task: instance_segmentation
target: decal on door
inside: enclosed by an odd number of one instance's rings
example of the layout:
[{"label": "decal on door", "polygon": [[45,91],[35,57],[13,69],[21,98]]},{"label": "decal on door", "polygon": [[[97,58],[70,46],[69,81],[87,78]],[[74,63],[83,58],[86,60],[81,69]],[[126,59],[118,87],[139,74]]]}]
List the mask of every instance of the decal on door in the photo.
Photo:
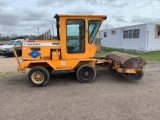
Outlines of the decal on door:
[{"label": "decal on door", "polygon": [[37,51],[33,51],[28,54],[28,55],[33,58],[36,58],[40,56],[42,54]]}]

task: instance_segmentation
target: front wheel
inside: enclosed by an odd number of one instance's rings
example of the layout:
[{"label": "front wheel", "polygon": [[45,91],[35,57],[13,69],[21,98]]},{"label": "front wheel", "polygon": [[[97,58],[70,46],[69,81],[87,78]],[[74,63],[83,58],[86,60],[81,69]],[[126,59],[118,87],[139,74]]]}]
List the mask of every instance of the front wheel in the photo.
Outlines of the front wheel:
[{"label": "front wheel", "polygon": [[41,87],[45,85],[49,82],[50,78],[50,75],[47,69],[43,67],[39,66],[37,66],[33,68],[29,71],[28,76],[29,81],[32,85],[37,87]]},{"label": "front wheel", "polygon": [[76,73],[78,80],[82,83],[86,83],[93,82],[95,77],[96,77],[96,71],[94,67],[88,64],[83,64],[85,65],[80,66],[77,71]]}]

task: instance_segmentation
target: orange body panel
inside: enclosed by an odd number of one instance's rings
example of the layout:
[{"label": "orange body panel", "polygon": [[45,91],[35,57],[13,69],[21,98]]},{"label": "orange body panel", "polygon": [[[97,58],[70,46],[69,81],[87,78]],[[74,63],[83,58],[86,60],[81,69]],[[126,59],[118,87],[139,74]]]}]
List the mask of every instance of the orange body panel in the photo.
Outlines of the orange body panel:
[{"label": "orange body panel", "polygon": [[[95,42],[93,42],[90,44],[89,45],[88,38],[88,21],[91,20],[99,20],[103,21],[105,16],[98,16],[94,15],[96,16],[87,15],[89,16],[85,15],[87,16],[83,15],[84,16],[80,15],[72,15],[74,16],[70,15],[72,16],[67,15],[69,16],[65,15],[61,15],[60,18],[61,16],[60,23],[60,31],[64,31],[62,32],[60,32],[60,39],[61,45],[62,55],[62,59],[67,59],[82,58],[84,59],[93,58],[97,49],[97,48],[93,43]],[[67,18],[68,19],[84,19],[86,23],[85,26],[86,26],[85,33],[85,51],[84,53],[72,54],[68,54],[67,52],[66,43],[67,45],[66,41],[67,43],[66,36],[66,26],[65,26]]]},{"label": "orange body panel", "polygon": [[[100,25],[102,22],[106,17],[107,16],[101,15],[58,15],[59,17],[59,29],[60,33],[59,35],[60,39],[58,40],[34,40],[24,41],[22,47],[22,61],[19,66],[19,71],[25,71],[26,68],[31,68],[36,66],[51,67],[55,69],[56,70],[62,70],[75,69],[81,65],[84,64],[90,64],[93,66],[95,66],[96,60],[94,57],[97,47],[98,46],[94,45],[95,35],[93,40],[92,43],[89,43],[88,30],[89,29],[88,24],[89,20],[95,20],[100,21]],[[84,23],[85,29],[82,30],[82,33],[83,31],[85,35],[84,40],[84,52],[82,53],[68,53],[67,50],[67,40],[68,42],[66,35],[67,33],[66,22],[68,19],[71,20],[81,20],[85,21]],[[99,29],[99,27],[96,32],[96,35]]]}]

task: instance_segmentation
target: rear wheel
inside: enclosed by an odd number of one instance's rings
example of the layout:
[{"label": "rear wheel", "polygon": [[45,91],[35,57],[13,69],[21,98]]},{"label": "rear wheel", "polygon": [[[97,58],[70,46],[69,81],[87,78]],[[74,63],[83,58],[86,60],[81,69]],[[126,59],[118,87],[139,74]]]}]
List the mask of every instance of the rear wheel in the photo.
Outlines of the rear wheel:
[{"label": "rear wheel", "polygon": [[29,71],[28,76],[28,78],[31,84],[35,86],[40,87],[46,85],[48,83],[50,79],[50,75],[47,69],[43,67],[39,66],[37,66],[33,68]]},{"label": "rear wheel", "polygon": [[77,71],[76,73],[78,80],[82,83],[88,83],[94,81],[94,79],[96,76],[96,71],[94,67],[88,64],[86,64],[81,66],[80,66]]}]

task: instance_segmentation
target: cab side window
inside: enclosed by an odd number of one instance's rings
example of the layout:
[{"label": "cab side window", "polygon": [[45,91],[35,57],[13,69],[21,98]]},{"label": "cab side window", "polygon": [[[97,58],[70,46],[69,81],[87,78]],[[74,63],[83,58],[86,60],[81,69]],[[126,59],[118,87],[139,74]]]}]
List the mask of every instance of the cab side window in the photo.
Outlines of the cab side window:
[{"label": "cab side window", "polygon": [[99,20],[90,20],[88,23],[88,27],[89,31],[88,32],[88,38],[89,36],[88,40],[89,38],[89,43],[91,44],[93,42],[97,32],[101,24],[101,21]]},{"label": "cab side window", "polygon": [[80,19],[68,19],[66,22],[66,30],[67,34],[66,32],[67,47],[67,51],[69,54],[80,53],[84,53],[85,51],[85,21]]}]

